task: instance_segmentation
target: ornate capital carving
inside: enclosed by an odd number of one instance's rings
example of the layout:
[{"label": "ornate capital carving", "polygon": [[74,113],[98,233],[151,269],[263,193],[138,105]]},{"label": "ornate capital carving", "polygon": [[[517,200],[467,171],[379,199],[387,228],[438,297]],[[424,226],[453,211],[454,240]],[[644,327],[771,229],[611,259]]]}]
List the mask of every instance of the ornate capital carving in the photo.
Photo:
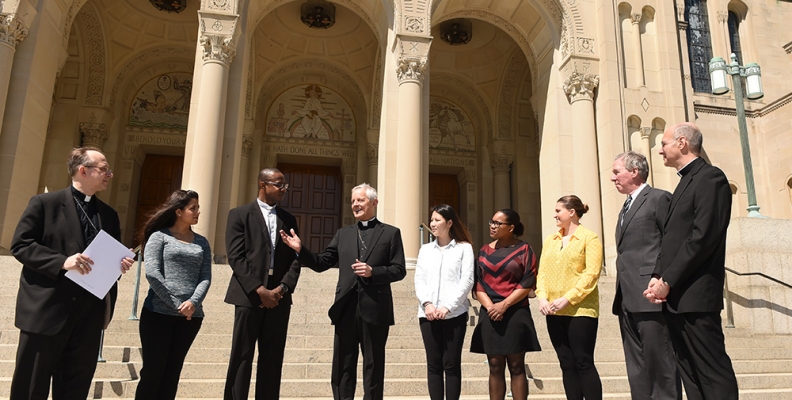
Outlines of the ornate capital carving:
[{"label": "ornate capital carving", "polygon": [[642,14],[640,13],[632,13],[630,16],[630,17],[632,24],[636,24],[640,23],[642,16]]},{"label": "ornate capital carving", "polygon": [[248,158],[252,149],[253,145],[253,138],[251,134],[245,134],[242,138],[242,148],[241,152],[243,157]]},{"label": "ornate capital carving", "polygon": [[80,132],[82,137],[82,145],[95,147],[99,149],[102,149],[104,142],[107,137],[107,132],[106,125],[102,123],[90,122],[81,122],[79,125]]},{"label": "ornate capital carving", "polygon": [[217,61],[229,66],[235,55],[235,42],[234,44],[231,37],[221,35],[203,34],[200,39],[200,43],[203,48],[203,61]]},{"label": "ornate capital carving", "polygon": [[641,134],[641,138],[643,139],[647,139],[650,137],[652,129],[651,127],[642,127],[640,128]]},{"label": "ornate capital carving", "polygon": [[397,76],[399,83],[412,82],[416,82],[422,85],[424,78],[424,74],[426,70],[426,58],[412,58],[400,57],[398,63],[397,72]]},{"label": "ornate capital carving", "polygon": [[4,44],[14,49],[18,43],[22,41],[27,35],[29,31],[27,27],[25,27],[21,19],[18,18],[16,14],[0,14],[0,44]]},{"label": "ornate capital carving", "polygon": [[721,23],[726,23],[728,20],[728,11],[719,11],[717,14],[718,21]]},{"label": "ornate capital carving", "polygon": [[575,70],[565,82],[564,81],[563,89],[569,98],[571,103],[575,102],[582,99],[593,100],[594,96],[594,89],[598,86],[599,78],[597,75],[589,74],[582,74],[576,71]]},{"label": "ornate capital carving", "polygon": [[496,174],[509,173],[513,161],[510,157],[502,155],[496,155],[490,159],[490,163],[494,173]]},{"label": "ornate capital carving", "polygon": [[374,165],[378,163],[378,144],[374,144],[371,143],[367,144],[367,157],[369,165]]}]

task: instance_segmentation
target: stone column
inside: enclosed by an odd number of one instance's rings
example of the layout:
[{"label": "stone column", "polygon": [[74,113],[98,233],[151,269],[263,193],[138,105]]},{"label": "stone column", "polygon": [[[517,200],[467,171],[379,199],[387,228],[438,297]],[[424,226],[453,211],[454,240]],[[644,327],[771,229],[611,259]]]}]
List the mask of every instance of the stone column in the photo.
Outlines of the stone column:
[{"label": "stone column", "polygon": [[640,127],[641,137],[641,151],[645,156],[647,160],[649,167],[649,174],[647,178],[647,182],[650,186],[654,186],[653,179],[653,175],[651,159],[651,148],[650,137],[652,129],[651,127]]},{"label": "stone column", "polygon": [[20,42],[26,37],[29,32],[22,21],[18,18],[16,14],[0,14],[0,128],[2,125],[11,77],[11,73],[16,46]]},{"label": "stone column", "polygon": [[510,172],[513,161],[510,157],[502,155],[494,155],[490,161],[491,166],[493,170],[493,209],[493,215],[496,210],[500,210],[506,208],[511,208],[511,187]]},{"label": "stone column", "polygon": [[574,194],[581,198],[583,202],[589,206],[589,211],[582,219],[583,224],[603,238],[602,225],[602,215],[600,193],[600,183],[598,157],[597,135],[595,122],[594,91],[598,84],[600,78],[596,75],[581,73],[574,71],[564,83],[563,88],[571,103],[572,129],[572,145],[570,149],[566,149],[574,160],[575,168],[573,172]]},{"label": "stone column", "polygon": [[645,86],[645,79],[641,40],[640,23],[642,17],[642,13],[633,13],[631,16],[633,35],[633,39],[635,51],[634,58],[635,56],[636,70],[636,86]]},{"label": "stone column", "polygon": [[244,124],[242,139],[240,166],[240,175],[238,193],[239,202],[243,204],[248,202],[249,196],[248,198],[249,189],[256,179],[256,175],[252,174],[250,170],[251,158],[251,154],[253,147],[253,133],[255,122],[251,119],[245,119]]},{"label": "stone column", "polygon": [[79,125],[82,141],[82,146],[87,146],[94,147],[100,150],[103,149],[104,142],[108,137],[106,125],[104,123],[90,122],[81,122]]},{"label": "stone column", "polygon": [[397,166],[395,187],[402,193],[397,197],[399,204],[396,208],[394,225],[401,229],[404,245],[405,257],[413,260],[417,258],[420,242],[418,227],[422,221],[423,209],[421,200],[423,184],[427,178],[422,172],[424,159],[422,119],[422,114],[424,107],[422,89],[427,67],[429,42],[429,38],[407,37],[398,36],[398,44],[401,50],[397,65],[398,93],[398,118],[396,166]]},{"label": "stone column", "polygon": [[198,102],[196,112],[195,126],[187,132],[193,134],[190,160],[185,166],[185,171],[189,170],[189,174],[183,174],[182,187],[199,192],[203,214],[196,226],[196,231],[208,238],[215,238],[220,175],[222,163],[221,155],[225,121],[229,66],[235,55],[235,45],[233,37],[237,16],[205,13],[199,12],[201,30],[198,48],[202,53],[202,65],[197,65],[196,69],[201,68],[201,76]]},{"label": "stone column", "polygon": [[370,185],[376,188],[377,186],[378,162],[378,144],[369,143],[367,146],[368,173],[368,181]]}]

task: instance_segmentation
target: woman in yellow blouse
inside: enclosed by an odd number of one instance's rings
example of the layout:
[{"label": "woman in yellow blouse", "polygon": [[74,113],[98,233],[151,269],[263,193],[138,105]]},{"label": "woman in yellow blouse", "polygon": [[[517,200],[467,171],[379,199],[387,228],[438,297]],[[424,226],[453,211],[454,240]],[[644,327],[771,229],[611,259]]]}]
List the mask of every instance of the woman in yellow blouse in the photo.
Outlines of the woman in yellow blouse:
[{"label": "woman in yellow blouse", "polygon": [[580,224],[580,219],[589,209],[577,196],[569,195],[559,199],[555,208],[555,218],[559,231],[547,237],[544,242],[537,279],[537,296],[542,314],[546,316],[548,333],[559,360],[567,399],[573,400],[602,400],[602,384],[594,363],[593,355],[595,346],[598,324],[599,296],[597,286],[603,259],[602,245],[597,235]]}]

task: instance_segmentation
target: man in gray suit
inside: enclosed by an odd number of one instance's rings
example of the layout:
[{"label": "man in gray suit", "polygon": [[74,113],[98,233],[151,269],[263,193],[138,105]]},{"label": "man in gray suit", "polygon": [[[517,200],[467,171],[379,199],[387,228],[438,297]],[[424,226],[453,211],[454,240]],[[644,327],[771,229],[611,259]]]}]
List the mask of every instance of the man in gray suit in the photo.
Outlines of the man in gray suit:
[{"label": "man in gray suit", "polygon": [[667,327],[660,304],[653,304],[643,300],[643,292],[651,279],[661,244],[663,227],[671,199],[671,193],[651,187],[645,183],[649,172],[646,157],[633,151],[628,151],[617,156],[613,164],[611,180],[619,192],[628,196],[620,213],[616,228],[617,260],[617,286],[612,310],[619,320],[632,399],[673,400],[682,398],[681,384]]}]

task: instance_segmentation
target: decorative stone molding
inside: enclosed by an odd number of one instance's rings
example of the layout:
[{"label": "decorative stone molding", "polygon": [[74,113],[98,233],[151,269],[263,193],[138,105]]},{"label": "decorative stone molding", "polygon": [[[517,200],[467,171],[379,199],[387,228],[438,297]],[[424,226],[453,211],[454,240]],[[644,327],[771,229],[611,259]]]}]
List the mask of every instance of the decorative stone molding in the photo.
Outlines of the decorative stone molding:
[{"label": "decorative stone molding", "polygon": [[412,16],[406,16],[404,22],[404,27],[406,32],[417,33],[423,33],[425,29],[425,23],[424,18]]},{"label": "decorative stone molding", "polygon": [[630,16],[630,17],[632,24],[639,24],[641,20],[642,16],[642,14],[640,13],[632,13]]},{"label": "decorative stone molding", "polygon": [[502,155],[497,155],[492,157],[490,161],[491,166],[493,170],[494,174],[498,174],[509,173],[513,161],[510,157]]},{"label": "decorative stone molding", "polygon": [[243,157],[248,158],[251,152],[253,145],[253,138],[251,134],[245,134],[242,138],[242,148],[241,152]]},{"label": "decorative stone molding", "polygon": [[236,42],[234,38],[235,31],[238,15],[209,13],[199,11],[200,27],[200,45],[203,51],[203,57],[204,62],[219,62],[227,66],[232,62],[235,55],[236,47]]},{"label": "decorative stone molding", "polygon": [[480,113],[483,117],[486,123],[486,137],[490,137],[494,139],[493,121],[491,120],[489,108],[487,107],[487,103],[480,94],[475,85],[469,82],[461,80],[454,76],[439,73],[432,76],[432,84],[436,85],[441,83],[462,91],[467,95],[472,96],[476,104],[480,109]]},{"label": "decorative stone molding", "polygon": [[81,122],[79,125],[80,132],[82,137],[82,146],[90,146],[102,149],[104,142],[107,137],[107,128],[105,124],[93,122]]},{"label": "decorative stone molding", "polygon": [[370,143],[368,144],[367,145],[367,153],[366,153],[369,165],[376,165],[378,162],[378,144],[374,143]]},{"label": "decorative stone molding", "polygon": [[594,97],[594,89],[598,86],[599,78],[597,75],[581,73],[574,71],[567,80],[566,79],[563,85],[563,90],[569,98],[571,103],[584,99],[593,101]]},{"label": "decorative stone molding", "polygon": [[366,98],[360,89],[362,84],[343,70],[331,64],[318,60],[305,60],[286,65],[270,72],[266,79],[262,79],[263,83],[259,86],[256,104],[262,104],[268,94],[267,89],[277,80],[282,79],[283,76],[301,70],[314,72],[318,70],[334,75],[348,83],[348,88],[355,91],[358,100]]},{"label": "decorative stone molding", "polygon": [[397,76],[399,83],[414,82],[422,85],[424,78],[424,74],[426,70],[426,58],[412,58],[400,57],[398,61]]},{"label": "decorative stone molding", "polygon": [[231,6],[232,0],[205,0],[205,8],[210,10],[225,11],[231,11]]},{"label": "decorative stone molding", "polygon": [[647,139],[650,137],[652,129],[651,127],[641,127],[640,130],[642,139]]},{"label": "decorative stone molding", "polygon": [[725,24],[728,20],[728,11],[718,11],[717,16],[718,20],[720,23]]},{"label": "decorative stone molding", "polygon": [[29,29],[24,24],[22,20],[15,14],[0,14],[0,44],[3,44],[15,49],[16,45],[24,39],[29,34]]},{"label": "decorative stone molding", "polygon": [[578,43],[577,49],[578,53],[589,54],[594,54],[594,49],[595,47],[593,38],[579,37],[577,39],[577,45]]},{"label": "decorative stone molding", "polygon": [[383,76],[382,59],[381,52],[377,52],[377,56],[375,66],[375,81],[372,87],[372,97],[373,99],[372,104],[370,126],[372,128],[379,129],[381,119],[382,99],[382,92],[381,88],[383,87],[382,82]]},{"label": "decorative stone molding", "polygon": [[503,81],[501,86],[498,110],[498,138],[511,138],[513,126],[512,121],[512,112],[515,105],[514,95],[520,85],[520,79],[523,75],[526,65],[524,54],[520,52],[514,54],[509,61]]},{"label": "decorative stone molding", "polygon": [[103,98],[105,79],[105,52],[104,35],[99,18],[95,9],[92,5],[86,4],[80,11],[78,16],[84,24],[87,31],[85,36],[88,43],[88,86],[87,91],[86,104],[93,105],[101,105]]},{"label": "decorative stone molding", "polygon": [[192,63],[195,56],[195,49],[191,47],[165,47],[151,50],[141,54],[127,63],[121,70],[115,79],[111,90],[109,104],[111,108],[115,105],[116,95],[121,85],[127,81],[127,77],[138,71],[143,65],[151,60],[158,59],[163,57],[178,58],[183,59]]},{"label": "decorative stone molding", "polygon": [[676,9],[677,21],[680,22],[685,22],[685,2],[683,1],[679,1],[681,2],[676,2]]}]

